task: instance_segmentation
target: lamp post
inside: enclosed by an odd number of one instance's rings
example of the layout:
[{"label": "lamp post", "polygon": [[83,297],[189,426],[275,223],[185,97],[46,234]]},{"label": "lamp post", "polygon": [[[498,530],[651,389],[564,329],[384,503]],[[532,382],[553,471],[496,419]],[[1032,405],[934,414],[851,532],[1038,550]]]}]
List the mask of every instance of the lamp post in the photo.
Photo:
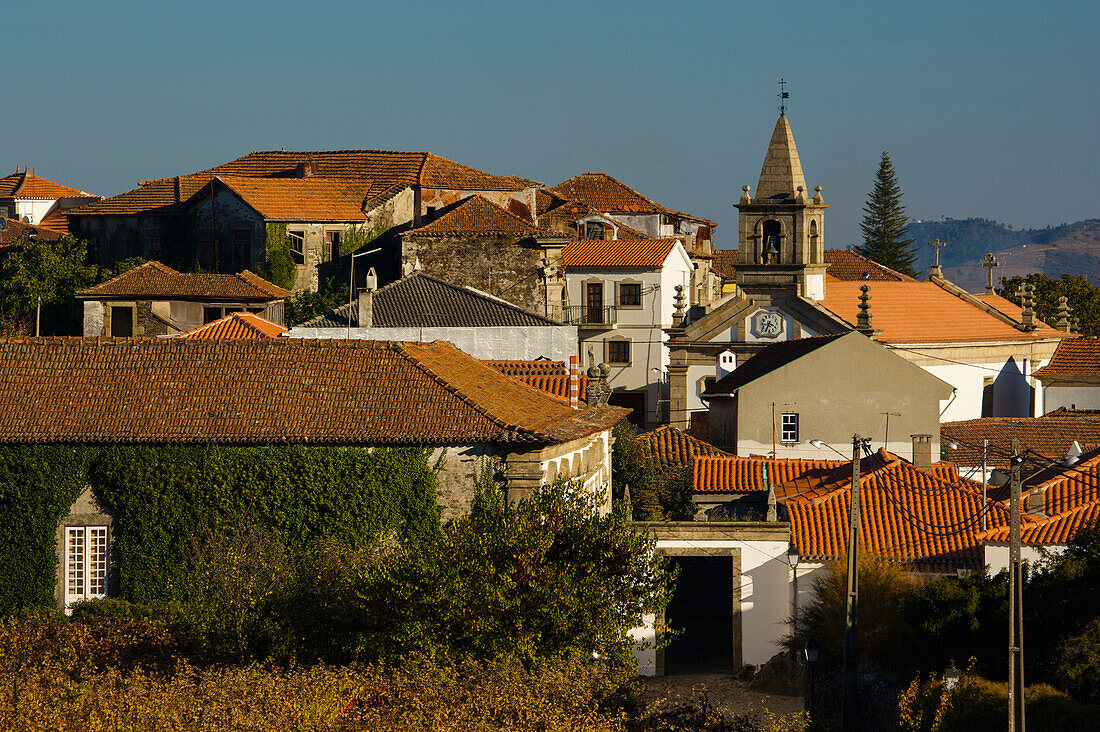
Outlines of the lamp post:
[{"label": "lamp post", "polygon": [[820,651],[820,647],[815,637],[811,635],[804,647],[803,652],[808,667],[809,683],[808,710],[812,726],[815,710],[814,669],[819,657]]},{"label": "lamp post", "polygon": [[942,676],[944,684],[947,690],[953,690],[959,681],[960,673],[955,664],[952,658],[944,671]]},{"label": "lamp post", "polygon": [[846,461],[849,459],[846,455],[822,440],[816,439],[812,439],[808,443],[817,449],[827,448],[838,454],[843,459]]},{"label": "lamp post", "polygon": [[798,615],[798,581],[797,568],[800,561],[800,554],[798,548],[792,543],[789,548],[787,554],[788,564],[792,571],[792,588],[793,592],[792,601],[792,619],[797,629]]},{"label": "lamp post", "polygon": [[[382,248],[376,248],[367,251],[356,253],[352,253],[350,256],[349,296],[349,300],[352,304],[353,309],[356,298],[355,295],[354,280],[355,258],[358,257],[380,252]],[[348,318],[347,335],[349,341],[351,338],[351,313],[349,308]]]}]

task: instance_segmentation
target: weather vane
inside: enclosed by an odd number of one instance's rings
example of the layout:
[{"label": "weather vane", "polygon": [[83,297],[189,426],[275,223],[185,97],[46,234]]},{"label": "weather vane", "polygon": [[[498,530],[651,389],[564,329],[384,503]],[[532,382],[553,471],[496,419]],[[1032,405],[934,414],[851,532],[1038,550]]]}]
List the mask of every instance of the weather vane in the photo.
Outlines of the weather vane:
[{"label": "weather vane", "polygon": [[777,96],[780,98],[780,104],[779,108],[781,116],[785,114],[785,103],[783,100],[789,99],[789,93],[785,89],[786,82],[782,77],[779,82],[780,91]]}]

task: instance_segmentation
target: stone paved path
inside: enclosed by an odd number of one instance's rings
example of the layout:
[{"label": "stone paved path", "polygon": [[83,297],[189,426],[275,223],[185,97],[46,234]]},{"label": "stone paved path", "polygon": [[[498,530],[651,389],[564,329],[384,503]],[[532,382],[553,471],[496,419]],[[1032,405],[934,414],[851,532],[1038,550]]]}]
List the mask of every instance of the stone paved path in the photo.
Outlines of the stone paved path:
[{"label": "stone paved path", "polygon": [[660,700],[666,700],[673,704],[697,699],[701,693],[705,693],[710,703],[716,707],[723,707],[733,713],[745,713],[750,711],[767,712],[779,717],[797,714],[803,710],[803,700],[799,697],[772,695],[749,689],[745,683],[728,675],[706,674],[658,677],[645,677],[641,679],[643,687],[642,698],[647,705]]}]

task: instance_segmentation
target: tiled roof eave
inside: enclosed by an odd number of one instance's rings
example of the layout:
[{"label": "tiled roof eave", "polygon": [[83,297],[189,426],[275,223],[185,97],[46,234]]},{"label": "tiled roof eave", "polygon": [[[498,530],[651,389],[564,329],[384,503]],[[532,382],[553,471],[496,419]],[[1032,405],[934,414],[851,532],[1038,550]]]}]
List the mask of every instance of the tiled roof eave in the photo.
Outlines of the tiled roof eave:
[{"label": "tiled roof eave", "polygon": [[[876,340],[894,347],[903,348],[930,348],[944,345],[982,347],[990,347],[1003,345],[1006,339],[974,341],[946,339],[942,340],[914,342],[896,341],[887,338],[877,337]],[[1034,343],[1050,343],[1060,341],[1061,337],[1042,336],[1021,332],[1016,336],[1012,336],[1011,340]]]},{"label": "tiled roof eave", "polygon": [[79,300],[114,301],[130,301],[134,300],[151,301],[169,301],[182,300],[204,302],[232,302],[263,303],[279,300],[284,298],[272,294],[242,295],[197,295],[182,293],[151,294],[143,293],[117,294],[119,293],[103,294],[84,292],[79,292],[74,295]]}]

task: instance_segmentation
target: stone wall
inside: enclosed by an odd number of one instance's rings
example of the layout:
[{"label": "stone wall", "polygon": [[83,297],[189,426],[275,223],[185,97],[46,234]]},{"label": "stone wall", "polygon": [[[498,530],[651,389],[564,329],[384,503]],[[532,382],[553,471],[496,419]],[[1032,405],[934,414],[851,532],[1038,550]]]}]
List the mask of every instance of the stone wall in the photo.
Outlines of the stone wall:
[{"label": "stone wall", "polygon": [[490,294],[512,303],[530,312],[542,315],[547,313],[546,287],[543,272],[543,250],[535,240],[529,238],[517,240],[500,236],[461,236],[427,237],[408,234],[403,237],[401,257],[403,275],[413,272],[417,262],[425,273],[460,286],[467,286]]}]

